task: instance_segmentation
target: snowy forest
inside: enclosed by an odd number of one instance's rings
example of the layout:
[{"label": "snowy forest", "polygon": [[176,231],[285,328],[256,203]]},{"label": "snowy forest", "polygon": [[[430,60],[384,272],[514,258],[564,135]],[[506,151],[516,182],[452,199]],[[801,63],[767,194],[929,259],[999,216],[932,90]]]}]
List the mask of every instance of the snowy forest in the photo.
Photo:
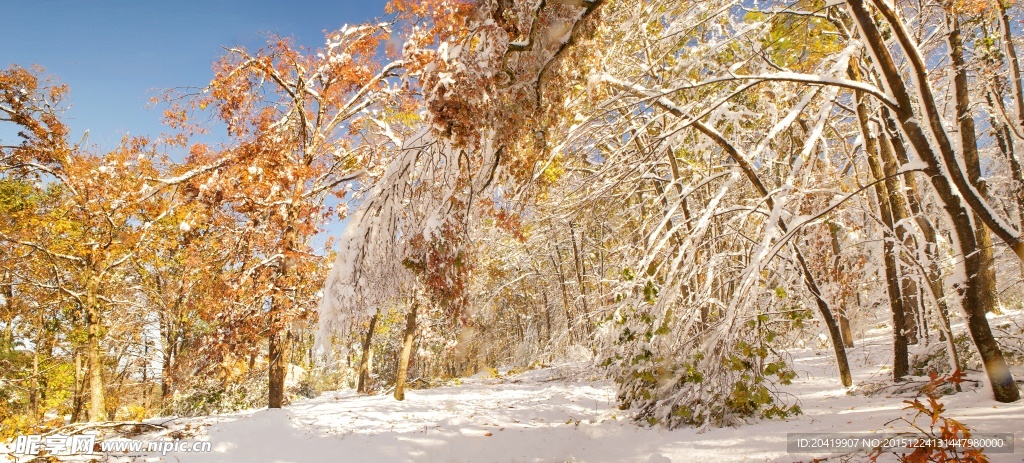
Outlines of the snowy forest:
[{"label": "snowy forest", "polygon": [[[970,434],[971,421],[950,419],[939,401],[974,392],[986,408],[1009,406],[1016,425],[982,427],[983,431],[1014,433],[1023,446],[1021,394],[1024,373],[1024,94],[1019,44],[1024,47],[1024,4],[1003,0],[391,0],[379,21],[326,31],[320,48],[306,48],[272,34],[260,49],[225,44],[205,86],[167,89],[151,100],[167,129],[158,137],[128,135],[112,150],[100,149],[62,119],[73,89],[31,62],[0,69],[0,128],[0,180],[0,441],[92,423],[139,423],[158,417],[197,417],[264,407],[275,409],[345,389],[394,402],[474,378],[498,379],[566,363],[612,385],[611,410],[632,427],[715,433],[715,429],[798,419],[823,403],[801,393],[802,355],[819,359],[824,389],[889,401],[892,417],[925,414],[917,425]],[[962,461],[989,461],[985,453],[969,451]]]}]

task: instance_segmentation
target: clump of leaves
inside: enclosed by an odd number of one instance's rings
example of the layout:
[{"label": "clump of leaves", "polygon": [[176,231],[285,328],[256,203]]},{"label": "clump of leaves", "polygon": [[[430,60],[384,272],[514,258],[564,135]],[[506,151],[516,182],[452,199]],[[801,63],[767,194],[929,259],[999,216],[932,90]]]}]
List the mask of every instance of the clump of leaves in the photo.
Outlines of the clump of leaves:
[{"label": "clump of leaves", "polygon": [[[901,421],[917,431],[912,436],[917,443],[927,444],[936,443],[932,445],[918,445],[909,453],[902,453],[905,449],[887,449],[875,448],[870,455],[870,461],[875,462],[882,454],[891,453],[904,463],[948,462],[985,463],[989,461],[982,448],[950,445],[944,446],[937,445],[938,443],[962,440],[969,443],[971,435],[969,428],[959,421],[945,416],[946,409],[943,403],[938,400],[942,395],[942,391],[946,385],[956,386],[965,380],[960,369],[948,376],[943,377],[934,372],[929,373],[930,381],[921,388],[921,394],[913,399],[904,401],[907,405],[904,409],[913,413],[908,417],[902,417],[885,424]],[[926,420],[927,424],[919,423]]]}]

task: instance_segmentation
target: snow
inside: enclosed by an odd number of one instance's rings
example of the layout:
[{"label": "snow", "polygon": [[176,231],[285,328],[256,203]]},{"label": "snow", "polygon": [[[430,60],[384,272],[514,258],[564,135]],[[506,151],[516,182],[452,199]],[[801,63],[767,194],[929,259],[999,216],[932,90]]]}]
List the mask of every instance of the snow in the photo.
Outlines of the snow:
[{"label": "snow", "polygon": [[[862,432],[902,431],[892,420],[910,415],[901,408],[915,393],[864,395],[861,391],[889,383],[891,331],[882,323],[860,333],[849,355],[855,375],[855,387],[849,392],[840,386],[827,342],[791,351],[798,378],[782,392],[799,396],[804,414],[785,420],[767,420],[732,428],[670,430],[639,426],[629,419],[628,411],[617,410],[614,384],[588,365],[566,364],[496,377],[478,375],[444,387],[408,391],[406,401],[398,402],[389,395],[362,396],[348,390],[326,393],[317,398],[297,402],[279,410],[263,410],[175,420],[172,427],[202,430],[193,439],[212,442],[212,453],[174,453],[162,458],[145,454],[110,457],[109,461],[247,462],[308,462],[363,461],[386,462],[632,462],[806,461],[831,455],[786,453],[787,433],[833,432],[846,434]],[[985,385],[976,388],[967,382],[963,393],[942,397],[948,416],[961,420],[975,433],[1014,432],[1016,453],[986,453],[992,462],[1020,462],[1024,453],[1024,401],[1007,405],[995,402]],[[1024,318],[1024,311],[1008,311],[1003,317]],[[848,461],[867,461],[867,454],[858,454]],[[974,372],[969,379],[984,381],[984,374]],[[896,461],[892,455],[885,455],[878,461]]]},{"label": "snow", "polygon": [[905,164],[902,165],[898,171],[899,174],[915,171],[922,171],[928,168],[927,163],[922,160],[918,159],[914,159]]}]

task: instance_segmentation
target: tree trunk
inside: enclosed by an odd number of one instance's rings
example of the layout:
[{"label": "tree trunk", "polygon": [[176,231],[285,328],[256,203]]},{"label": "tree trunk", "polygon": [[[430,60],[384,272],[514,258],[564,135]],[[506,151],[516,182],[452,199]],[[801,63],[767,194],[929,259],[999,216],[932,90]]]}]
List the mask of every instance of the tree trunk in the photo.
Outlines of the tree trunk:
[{"label": "tree trunk", "polygon": [[[862,33],[864,42],[876,58],[876,66],[896,100],[897,119],[907,140],[928,166],[926,171],[947,215],[953,226],[954,242],[960,245],[954,250],[963,260],[959,266],[964,280],[957,288],[968,317],[968,326],[983,362],[996,400],[1002,402],[1013,402],[1019,399],[1020,394],[985,317],[986,310],[977,276],[982,269],[970,213],[963,205],[949,182],[953,181],[959,191],[964,192],[970,188],[963,179],[957,163],[936,114],[935,101],[930,92],[923,65],[898,19],[887,5],[876,3],[903,46],[912,63],[921,96],[920,101],[944,160],[945,165],[937,159],[928,136],[915,113],[910,94],[871,15],[863,5],[863,0],[846,0]],[[1024,261],[1024,244],[1001,230],[1001,237]],[[964,194],[964,199],[989,223],[988,211],[970,194]],[[952,178],[944,177],[942,167],[946,168]]]},{"label": "tree trunk", "polygon": [[407,377],[409,364],[412,351],[416,328],[416,313],[418,309],[418,303],[414,303],[407,315],[407,322],[404,337],[403,347],[400,356],[394,394],[395,399],[400,400],[404,400],[405,396],[405,388]]},{"label": "tree trunk", "polygon": [[[954,343],[949,320],[949,310],[942,282],[942,275],[938,264],[939,254],[936,233],[934,228],[921,207],[920,194],[914,174],[910,172],[903,177],[905,182],[907,204],[924,240],[924,246],[921,254],[926,260],[923,271],[927,292],[938,312],[940,332],[945,343],[950,362],[951,372],[960,368],[959,356]],[[881,153],[886,172],[899,165],[908,163],[909,159],[905,147],[899,137],[898,129],[889,112],[883,108],[882,113],[883,122],[888,136],[881,138]]]},{"label": "tree trunk", "polygon": [[380,313],[379,307],[370,320],[369,327],[361,347],[362,353],[358,372],[357,393],[367,393],[369,386],[369,379],[371,367],[372,343],[372,338]]},{"label": "tree trunk", "polygon": [[[899,177],[899,167],[892,152],[894,145],[889,141],[884,139],[877,142],[888,196],[887,200],[892,214],[893,230],[897,239],[903,246],[904,250],[917,249],[917,240],[914,232],[910,230],[912,214],[908,209],[908,201],[902,192],[904,189]],[[904,326],[908,344],[914,344],[918,343],[919,323],[924,326],[923,308],[919,293],[918,282],[905,266],[899,266],[901,295],[903,301],[904,317],[905,321]]]},{"label": "tree trunk", "polygon": [[[989,119],[1000,151],[1007,160],[1010,167],[1011,180],[1010,193],[1016,200],[1017,211],[1018,229],[1024,229],[1024,169],[1018,161],[1015,152],[1014,137],[1007,123],[991,115]],[[1001,103],[997,100],[999,92],[986,92],[986,102],[991,107]],[[1024,262],[1020,262],[1019,267],[1024,278]],[[997,81],[992,85],[999,86]]]},{"label": "tree trunk", "polygon": [[280,408],[284,405],[285,393],[285,381],[287,374],[287,366],[289,362],[289,348],[287,336],[287,330],[280,329],[273,332],[269,337],[268,355],[269,361],[268,408]]},{"label": "tree trunk", "polygon": [[793,249],[802,271],[805,283],[815,299],[819,312],[822,317],[829,332],[830,339],[833,346],[841,381],[844,387],[848,387],[852,386],[852,376],[847,357],[840,330],[832,314],[829,306],[823,297],[805,260],[794,244]]},{"label": "tree trunk", "polygon": [[163,358],[161,372],[161,400],[165,401],[172,392],[174,363],[176,356],[176,342],[174,333],[169,322],[163,337],[164,346],[163,353]]},{"label": "tree trunk", "polygon": [[[909,373],[909,363],[908,340],[906,333],[906,320],[903,302],[903,294],[900,287],[894,248],[892,237],[885,237],[883,243],[883,258],[884,262],[887,292],[889,296],[893,325],[893,379],[899,381]],[[886,227],[891,227],[891,219],[884,220]],[[879,204],[884,204],[885,200],[879,200]],[[881,211],[883,216],[889,211]]]},{"label": "tree trunk", "polygon": [[164,357],[164,363],[161,372],[161,401],[166,400],[170,394],[171,390],[171,386],[170,377],[172,365],[171,364],[171,360],[169,356],[165,354]]},{"label": "tree trunk", "polygon": [[[1010,166],[1011,180],[1010,193],[1016,200],[1018,220],[1018,229],[1024,229],[1024,171],[1021,164],[1016,160],[1014,139],[1007,124],[990,115],[990,120],[1000,151],[1007,160]],[[990,107],[996,104],[995,97],[992,92],[986,92],[986,101]],[[1017,265],[1023,280],[1024,278],[1024,260]]]},{"label": "tree trunk", "polygon": [[[894,239],[906,246],[913,246],[913,239],[906,231],[908,214],[897,176],[898,168],[894,165],[888,165],[883,160],[886,156],[882,154],[888,146],[877,138],[876,132],[872,131],[867,101],[863,92],[856,92],[858,122],[865,147],[865,153],[871,173],[875,180],[874,187],[881,221],[885,228],[886,235],[883,240],[883,261],[893,323],[893,380],[899,380],[909,373],[909,359],[908,344],[917,343],[917,318],[919,314],[916,282],[905,272],[901,272],[897,258],[902,253],[896,250]],[[854,80],[863,80],[858,63],[851,59],[850,74]]]},{"label": "tree trunk", "polygon": [[100,341],[103,335],[103,331],[100,317],[99,284],[99,278],[91,275],[87,283],[86,308],[87,351],[90,397],[89,422],[106,421],[106,413],[104,395],[104,386],[102,376],[103,368]]},{"label": "tree trunk", "polygon": [[1019,128],[1024,129],[1024,87],[1022,87],[1022,79],[1018,57],[1013,39],[1011,21],[1009,15],[1009,6],[1011,3],[1004,0],[998,0],[996,3],[999,8],[1000,31],[1002,36],[1002,43],[1007,57],[1009,61],[1007,65],[1011,73],[1013,99],[1016,105],[1018,119],[1017,124]]},{"label": "tree trunk", "polygon": [[[290,357],[290,348],[291,334],[289,328],[288,312],[290,300],[280,286],[282,279],[288,277],[293,268],[292,258],[288,256],[294,253],[297,247],[297,231],[293,225],[289,225],[284,232],[284,239],[282,245],[284,255],[280,261],[271,302],[270,313],[268,355],[269,359],[268,376],[268,408],[281,408],[285,400],[285,384]],[[295,212],[293,208],[289,208],[285,213],[286,223],[295,224]]]},{"label": "tree trunk", "polygon": [[[950,50],[951,66],[953,76],[956,111],[963,154],[969,182],[976,188],[983,197],[987,197],[987,186],[981,179],[981,171],[977,143],[976,128],[970,106],[967,77],[963,54],[963,46],[958,18],[955,13],[949,11],[947,15],[950,32],[947,37]],[[984,225],[980,216],[975,212],[973,219],[976,225],[975,236],[982,268],[977,277],[982,300],[987,311],[998,311],[999,305],[995,268],[993,243],[989,229]]]},{"label": "tree trunk", "polygon": [[84,376],[80,352],[76,350],[74,354],[74,385],[72,403],[72,409],[71,422],[73,423],[81,421],[81,416],[84,404]]},{"label": "tree trunk", "polygon": [[[841,285],[843,282],[844,273],[841,263],[841,249],[838,235],[840,226],[830,221],[828,224],[830,232],[833,260],[832,266],[836,281]],[[837,317],[844,346],[848,348],[854,347],[854,341],[852,332],[848,317],[846,315],[846,300],[841,298],[839,307],[837,311]]]},{"label": "tree trunk", "polygon": [[[574,262],[574,266],[579,286],[580,298],[582,305],[582,317],[588,316],[589,310],[587,300],[587,295],[585,281],[585,268],[582,255],[583,253],[582,249],[584,244],[584,236],[582,230],[579,245],[577,245],[575,234],[574,225],[571,221],[569,225],[570,236],[573,248]],[[589,334],[589,324],[584,324],[583,328],[588,336]]]},{"label": "tree trunk", "polygon": [[885,228],[883,239],[883,249],[882,253],[887,291],[893,322],[893,379],[899,381],[909,373],[908,342],[905,329],[906,325],[903,294],[901,290],[894,246],[895,237],[892,213],[888,199],[889,193],[883,180],[885,176],[878,158],[878,151],[877,141],[868,126],[867,113],[863,100],[857,103],[858,118],[861,126],[862,136],[865,140],[865,152],[871,172],[876,181],[874,187],[880,218]]},{"label": "tree trunk", "polygon": [[[960,165],[955,148],[944,127],[937,99],[932,90],[926,63],[902,20],[892,6],[880,0],[875,0],[873,4],[886,23],[904,53],[912,87],[906,84],[872,16],[864,6],[863,0],[847,0],[856,21],[876,61],[877,69],[894,99],[893,105],[901,128],[910,143],[928,167],[931,181],[943,202],[956,201],[943,206],[969,210],[974,214],[1015,253],[1019,260],[1024,261],[1024,237],[1001,220],[967,178]],[[977,240],[972,237],[970,241],[977,247]],[[915,109],[914,99],[919,103]],[[970,252],[978,252],[976,247]]]},{"label": "tree trunk", "polygon": [[[989,115],[990,124],[1000,151],[1007,160],[1010,168],[1011,184],[1010,195],[1015,198],[1017,207],[1017,230],[1024,230],[1024,169],[1017,157],[1015,149],[1015,134],[1024,129],[1024,93],[1022,93],[1019,64],[1012,36],[1007,2],[999,1],[999,26],[1006,63],[997,58],[998,54],[992,53],[982,53],[980,57],[987,67],[997,69],[1005,65],[1011,72],[1012,84],[1007,91],[1005,79],[995,73],[989,73],[989,88],[985,93],[985,98],[989,107],[995,109]],[[1011,119],[1003,103],[1004,95],[1011,93],[1018,119],[1015,121]],[[1018,266],[1022,277],[1024,277],[1024,261],[1020,261]],[[983,37],[991,36],[982,23],[981,32]],[[1004,117],[997,117],[997,113]]]},{"label": "tree trunk", "polygon": [[[986,98],[990,107],[999,108],[1005,119],[997,120],[994,114],[989,116],[1001,151],[1009,163],[1012,182],[1011,193],[1016,199],[1018,210],[1018,230],[1024,230],[1024,171],[1015,151],[1014,135],[1024,129],[1024,91],[1022,87],[1019,63],[1012,35],[1007,2],[998,1],[999,10],[999,23],[1005,55],[1008,61],[1005,65],[1010,69],[1012,85],[1010,85],[1018,119],[1014,121],[1005,116],[1007,112],[1003,106],[1002,98],[1008,92],[1004,86],[1005,82],[996,76],[992,78],[992,91],[986,92]],[[987,65],[997,68],[1005,64],[994,59],[994,54],[986,53],[983,57]],[[1022,276],[1024,278],[1024,260],[1018,264]],[[987,36],[988,32],[983,29],[983,33]],[[1010,130],[1011,125],[1017,129]]]}]

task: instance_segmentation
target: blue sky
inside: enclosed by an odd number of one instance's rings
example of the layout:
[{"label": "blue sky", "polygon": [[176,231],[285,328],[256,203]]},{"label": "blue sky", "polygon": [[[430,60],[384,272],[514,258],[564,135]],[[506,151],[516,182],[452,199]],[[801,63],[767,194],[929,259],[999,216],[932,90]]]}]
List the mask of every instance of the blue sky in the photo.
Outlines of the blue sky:
[{"label": "blue sky", "polygon": [[[4,3],[2,7],[3,25],[0,29],[0,66],[39,64],[70,87],[70,110],[64,114],[75,142],[87,128],[91,143],[102,149],[114,147],[125,133],[156,136],[162,131],[159,109],[146,109],[148,100],[156,91],[181,86],[204,86],[212,76],[209,64],[223,52],[223,47],[239,44],[255,48],[264,43],[267,32],[295,38],[300,44],[316,48],[322,45],[323,31],[384,16],[385,0],[280,2],[266,1],[179,1],[121,0],[113,1],[23,0]],[[2,141],[11,141],[11,133],[0,133]]]},{"label": "blue sky", "polygon": [[[157,1],[147,0],[125,1],[20,0],[2,4],[3,25],[0,29],[0,64],[4,69],[13,64],[27,67],[36,63],[70,87],[70,107],[63,117],[72,132],[72,141],[78,141],[85,130],[89,130],[89,143],[100,150],[113,148],[126,133],[155,137],[166,130],[161,123],[161,108],[147,108],[149,98],[166,89],[185,86],[202,87],[213,77],[209,64],[223,53],[223,48],[240,44],[254,49],[264,44],[268,33],[294,38],[299,44],[315,48],[323,45],[323,32],[384,16],[385,0],[341,1],[319,0],[296,3],[265,1]],[[0,142],[15,142],[13,131],[0,130]],[[338,235],[345,223],[328,224],[327,234]],[[325,234],[314,239],[317,249],[324,245]],[[214,140],[224,135],[215,133]]]}]

